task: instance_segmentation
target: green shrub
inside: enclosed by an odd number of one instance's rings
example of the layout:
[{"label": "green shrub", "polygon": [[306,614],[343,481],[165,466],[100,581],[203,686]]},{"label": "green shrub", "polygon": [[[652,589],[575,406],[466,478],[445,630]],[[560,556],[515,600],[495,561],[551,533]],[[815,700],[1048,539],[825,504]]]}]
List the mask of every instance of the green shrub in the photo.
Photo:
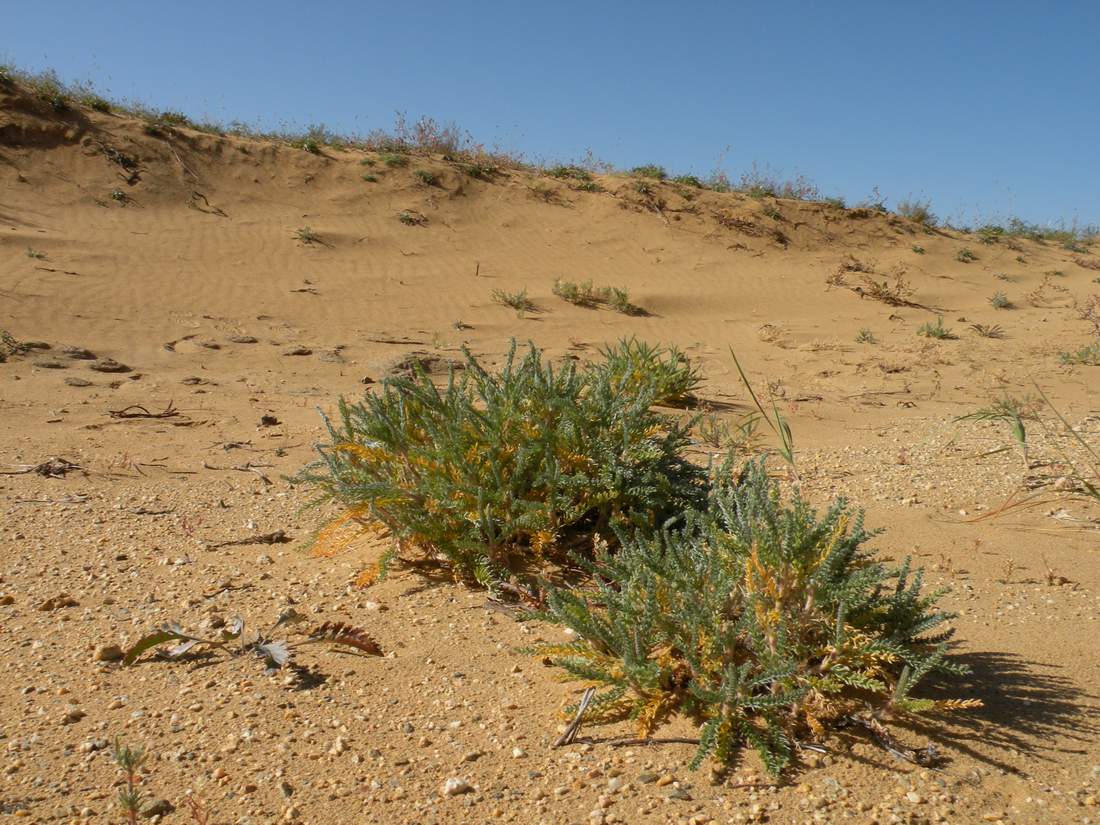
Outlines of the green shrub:
[{"label": "green shrub", "polygon": [[657,165],[649,164],[632,168],[630,171],[632,175],[664,181],[667,177],[667,171],[662,167]]},{"label": "green shrub", "polygon": [[698,177],[694,175],[680,175],[672,178],[672,181],[682,185],[700,189],[705,187],[703,181]]},{"label": "green shrub", "polygon": [[577,191],[594,192],[600,192],[604,191],[603,187],[597,182],[593,180],[579,182],[571,188]]},{"label": "green shrub", "polygon": [[1011,309],[1014,305],[1004,292],[996,292],[989,299],[991,306],[996,309]]},{"label": "green shrub", "polygon": [[574,630],[577,641],[534,648],[573,678],[600,688],[585,714],[588,722],[633,719],[644,738],[673,715],[688,716],[700,726],[695,766],[708,756],[732,764],[743,745],[757,750],[770,772],[778,775],[792,761],[794,742],[821,738],[829,727],[847,724],[854,718],[941,712],[976,706],[977,701],[917,699],[911,691],[933,672],[959,676],[967,670],[948,656],[952,631],[942,626],[954,616],[934,609],[941,591],[922,595],[922,573],[911,573],[908,561],[893,571],[875,561],[863,546],[872,535],[864,530],[862,516],[838,499],[821,518],[796,494],[786,506],[761,463],[749,465],[738,483],[718,484],[706,512],[689,515],[681,529],[665,531],[654,537],[625,537],[614,555],[603,548],[589,564],[592,575],[589,587],[566,589],[548,586],[548,606],[541,617]]},{"label": "green shrub", "polygon": [[1082,347],[1075,351],[1060,352],[1059,357],[1059,362],[1065,365],[1077,365],[1100,366],[1100,342],[1096,342]]},{"label": "green shrub", "polygon": [[431,171],[423,169],[418,169],[413,172],[413,175],[425,185],[435,187],[440,185],[440,179],[438,175]]},{"label": "green shrub", "polygon": [[858,332],[855,338],[856,343],[861,343],[874,344],[878,342],[871,330],[866,328],[862,328]]},{"label": "green shrub", "polygon": [[963,248],[956,254],[956,260],[963,263],[969,263],[977,260],[976,254],[968,248]]},{"label": "green shrub", "polygon": [[389,152],[384,152],[380,154],[379,159],[384,165],[390,168],[406,167],[409,163],[409,158],[404,154]]},{"label": "green shrub", "polygon": [[[641,353],[641,347],[623,344],[616,361],[577,367],[573,362],[556,369],[533,345],[519,358],[513,345],[500,372],[490,373],[467,351],[465,369],[453,373],[444,389],[437,388],[422,370],[409,378],[387,379],[380,391],[355,404],[340,400],[336,421],[327,420],[330,441],[318,448],[322,458],[298,477],[344,507],[344,520],[381,522],[403,547],[445,557],[456,575],[488,584],[505,575],[508,565],[536,563],[569,538],[653,530],[686,507],[700,505],[705,494],[705,473],[682,457],[690,427],[650,409],[668,388],[668,376],[661,372],[634,372],[625,368],[622,352]],[[657,356],[643,362],[636,354],[630,364],[665,363]]]},{"label": "green shrub", "polygon": [[556,165],[546,170],[546,175],[559,179],[573,179],[579,181],[586,182],[592,180],[592,175],[584,169],[573,165]]}]

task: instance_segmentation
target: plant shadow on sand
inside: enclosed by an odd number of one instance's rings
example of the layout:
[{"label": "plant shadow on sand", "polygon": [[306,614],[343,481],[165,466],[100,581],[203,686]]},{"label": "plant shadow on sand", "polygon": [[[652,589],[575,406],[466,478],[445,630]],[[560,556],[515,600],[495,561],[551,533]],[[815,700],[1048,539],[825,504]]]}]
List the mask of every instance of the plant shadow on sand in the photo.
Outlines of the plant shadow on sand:
[{"label": "plant shadow on sand", "polygon": [[953,685],[955,694],[981,699],[985,707],[940,718],[941,727],[928,720],[909,720],[906,726],[931,740],[940,742],[948,749],[1012,774],[1027,775],[1026,769],[1004,760],[1000,754],[1022,755],[1028,759],[1055,762],[1058,754],[1087,754],[1100,735],[1100,704],[1096,696],[1083,691],[1074,679],[1057,671],[1061,666],[1030,662],[1008,652],[968,652],[958,654],[957,661],[970,667],[971,674]]}]

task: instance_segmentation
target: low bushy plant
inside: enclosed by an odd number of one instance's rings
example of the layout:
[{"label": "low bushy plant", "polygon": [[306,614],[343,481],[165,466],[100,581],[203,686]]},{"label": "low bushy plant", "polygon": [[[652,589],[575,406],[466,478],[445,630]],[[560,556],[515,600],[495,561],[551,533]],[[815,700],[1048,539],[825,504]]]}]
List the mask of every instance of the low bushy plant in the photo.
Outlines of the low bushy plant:
[{"label": "low bushy plant", "polygon": [[[345,509],[333,528],[349,521],[386,526],[401,546],[445,559],[457,576],[488,584],[504,576],[507,566],[536,563],[568,539],[654,529],[687,507],[698,506],[705,490],[705,473],[682,457],[690,426],[650,409],[663,395],[692,386],[676,353],[625,341],[595,364],[554,366],[532,345],[523,356],[512,346],[499,373],[488,371],[467,351],[465,369],[453,373],[444,388],[437,387],[426,373],[387,380],[380,391],[354,403],[341,399],[335,420],[326,419],[330,441],[318,447],[322,459],[298,476]],[[394,551],[379,563],[382,571]]]},{"label": "low bushy plant", "polygon": [[957,335],[949,328],[944,325],[942,316],[938,316],[936,323],[926,322],[919,327],[917,333],[919,336],[943,340],[951,340],[957,338]]},{"label": "low bushy plant", "polygon": [[938,223],[938,219],[932,211],[930,202],[911,199],[907,199],[899,202],[896,210],[899,215],[914,221],[926,227],[933,227]]},{"label": "low bushy plant", "polygon": [[749,464],[738,480],[717,483],[706,511],[690,514],[681,527],[649,537],[625,538],[614,555],[604,547],[589,564],[591,585],[567,589],[547,585],[548,606],[539,616],[575,631],[576,641],[532,650],[598,691],[586,712],[588,722],[633,720],[643,738],[672,716],[685,715],[700,725],[696,765],[708,756],[729,764],[746,744],[757,751],[770,772],[778,774],[791,763],[796,742],[822,739],[830,727],[862,718],[878,723],[893,716],[955,710],[980,704],[974,700],[936,700],[914,696],[914,689],[932,674],[962,675],[967,670],[949,656],[951,614],[935,609],[941,591],[922,593],[922,572],[913,573],[907,560],[894,570],[875,560],[863,545],[874,535],[864,530],[862,514],[837,499],[820,518],[796,492],[786,504],[761,463]]},{"label": "low bushy plant", "polygon": [[628,397],[640,393],[647,395],[652,391],[652,402],[673,406],[684,406],[692,404],[696,400],[694,394],[701,382],[699,372],[691,363],[687,356],[674,346],[664,347],[650,345],[631,337],[601,350],[603,361],[595,368],[607,374],[607,379],[613,391]]}]

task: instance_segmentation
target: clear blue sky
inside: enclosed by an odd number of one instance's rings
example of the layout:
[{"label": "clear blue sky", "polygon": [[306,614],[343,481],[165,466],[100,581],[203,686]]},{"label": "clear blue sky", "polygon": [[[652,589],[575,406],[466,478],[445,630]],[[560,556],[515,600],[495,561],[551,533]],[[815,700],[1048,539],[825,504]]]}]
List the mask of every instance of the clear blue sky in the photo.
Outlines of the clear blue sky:
[{"label": "clear blue sky", "polygon": [[185,3],[0,0],[0,59],[30,70],[53,68],[66,80],[89,80],[111,95],[223,121],[239,120],[262,126],[324,124],[337,131],[361,133],[392,125],[395,110],[457,123],[481,141],[521,151],[535,160],[576,160],[588,149],[621,167],[656,162],[675,172],[705,175],[721,163],[734,179],[755,162],[785,176],[807,175],[826,193],[860,201],[877,185],[892,204],[908,196],[931,198],[936,213],[961,222],[1018,215],[1029,221],[1100,223],[1100,2],[899,2],[895,0],[812,2],[653,2],[550,1],[468,2],[429,0],[312,3],[301,0],[193,0]]}]

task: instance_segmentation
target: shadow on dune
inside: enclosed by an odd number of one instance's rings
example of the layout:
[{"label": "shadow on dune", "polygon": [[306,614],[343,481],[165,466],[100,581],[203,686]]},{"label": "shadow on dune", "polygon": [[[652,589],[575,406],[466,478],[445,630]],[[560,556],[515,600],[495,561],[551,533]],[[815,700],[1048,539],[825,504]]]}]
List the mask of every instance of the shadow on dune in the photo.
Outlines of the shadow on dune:
[{"label": "shadow on dune", "polygon": [[1026,661],[1015,654],[999,652],[972,652],[958,655],[955,660],[970,667],[973,673],[961,680],[950,682],[950,696],[982,699],[983,708],[950,714],[942,718],[947,724],[947,729],[937,720],[907,720],[912,729],[978,761],[1014,773],[1021,773],[1019,766],[1004,761],[999,754],[1011,755],[1012,750],[1033,759],[1054,762],[1060,754],[1086,754],[1100,737],[1100,707],[1095,696],[1085,692],[1065,673],[1063,666]]}]

